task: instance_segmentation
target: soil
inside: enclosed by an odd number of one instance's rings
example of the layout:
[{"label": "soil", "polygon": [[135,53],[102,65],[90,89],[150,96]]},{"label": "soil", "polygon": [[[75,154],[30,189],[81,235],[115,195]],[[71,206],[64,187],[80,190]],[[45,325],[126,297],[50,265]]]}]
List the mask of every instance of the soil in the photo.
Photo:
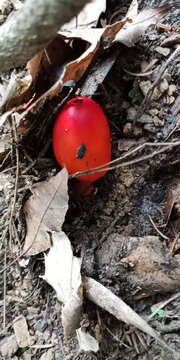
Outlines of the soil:
[{"label": "soil", "polygon": [[[180,224],[179,220],[180,206],[180,179],[179,146],[174,146],[159,154],[151,155],[163,147],[147,145],[125,159],[130,164],[114,169],[96,183],[93,194],[85,199],[74,193],[74,181],[69,181],[69,209],[63,227],[64,231],[71,241],[75,255],[83,255],[83,274],[93,277],[126,302],[146,320],[151,313],[153,306],[171,298],[180,288],[180,243],[179,238]],[[17,233],[16,241],[8,236],[12,204],[12,194],[16,185],[14,163],[16,152],[13,146],[9,157],[2,157],[0,188],[1,234],[0,270],[10,265],[0,276],[0,302],[1,310],[0,350],[3,342],[7,345],[10,337],[14,335],[13,320],[21,314],[26,318],[32,343],[47,346],[32,348],[20,356],[17,349],[5,358],[11,359],[28,358],[28,352],[32,360],[39,359],[67,359],[129,360],[174,359],[172,352],[165,350],[143,333],[120,322],[87,300],[84,304],[84,316],[82,323],[100,342],[100,350],[97,354],[79,353],[75,339],[64,339],[60,316],[61,306],[57,300],[54,290],[38,276],[44,274],[44,253],[31,257],[25,267],[18,261],[13,262],[19,254],[24,242],[26,227],[23,211],[23,206],[30,193],[33,184],[55,174],[60,169],[54,160],[51,143],[52,124],[54,116],[50,116],[59,99],[51,99],[43,103],[28,115],[32,125],[27,135],[18,138],[20,168],[25,172],[19,179],[15,208],[16,212],[15,225]],[[172,143],[179,140],[180,105],[178,107],[180,69],[178,57],[172,60],[160,80],[157,92],[144,108],[143,102],[148,89],[156,79],[160,69],[175,49],[175,45],[162,46],[162,42],[173,34],[171,27],[179,27],[179,8],[174,8],[169,11],[163,22],[169,28],[150,27],[143,38],[131,49],[120,44],[118,58],[105,80],[97,89],[94,99],[101,105],[109,120],[112,134],[113,160],[120,157],[145,142],[154,144],[167,142]],[[171,301],[151,319],[150,324],[155,328],[170,347],[180,352],[179,332],[180,328],[179,312],[180,308],[180,296]],[[109,0],[107,7],[107,19],[118,12],[113,21],[122,18],[126,12],[130,1],[119,1]],[[140,7],[162,5],[160,0],[140,0]],[[149,67],[150,75],[142,77],[130,73],[140,73],[154,63],[157,71],[152,71],[153,65]],[[4,291],[6,291],[6,300],[4,308]],[[48,344],[56,344],[52,348],[48,348]],[[51,117],[47,126],[43,125]],[[118,51],[116,46],[112,51]]]}]

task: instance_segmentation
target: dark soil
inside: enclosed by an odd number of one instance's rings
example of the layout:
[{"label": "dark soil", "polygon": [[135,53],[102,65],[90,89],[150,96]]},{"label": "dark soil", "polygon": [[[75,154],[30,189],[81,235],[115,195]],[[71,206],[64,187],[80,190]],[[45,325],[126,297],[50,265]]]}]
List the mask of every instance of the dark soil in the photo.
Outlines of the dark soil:
[{"label": "dark soil", "polygon": [[[145,158],[161,147],[146,147],[124,160],[129,161],[141,157],[141,161],[125,167],[120,167],[110,172],[95,184],[94,194],[86,198],[77,197],[73,190],[73,180],[69,185],[70,203],[63,229],[71,241],[75,255],[83,255],[83,274],[93,277],[129,304],[146,320],[151,313],[152,306],[168,299],[180,289],[180,243],[179,238],[180,224],[179,219],[180,193],[179,186],[180,176],[179,147],[172,147],[156,156]],[[30,335],[35,344],[56,344],[51,349],[33,348],[29,351],[32,360],[39,359],[80,359],[117,360],[121,359],[156,360],[174,359],[172,353],[164,350],[151,339],[138,331],[120,322],[88,301],[84,302],[84,316],[83,323],[100,341],[100,351],[96,354],[78,354],[75,340],[64,340],[60,317],[60,305],[53,290],[38,276],[44,274],[44,255],[40,254],[30,258],[27,266],[22,268],[17,261],[6,270],[6,284],[2,272],[0,276],[1,316],[0,323],[3,325],[4,291],[6,287],[6,321],[0,332],[0,341],[5,340],[13,334],[13,321],[17,315],[23,314],[27,321]],[[179,58],[175,58],[168,66],[159,86],[159,97],[150,101],[144,110],[143,104],[144,96],[142,89],[145,82],[154,82],[159,71],[152,72],[148,77],[133,76],[127,73],[123,69],[133,73],[142,73],[142,67],[156,60],[155,67],[159,70],[174,50],[175,46],[166,47],[168,55],[163,56],[161,43],[171,35],[171,31],[150,27],[145,36],[135,47],[130,48],[120,45],[118,58],[102,85],[98,88],[94,98],[103,108],[110,122],[112,138],[113,158],[117,158],[145,142],[167,142],[179,141],[180,106],[177,113],[173,112],[173,106],[179,95],[180,73]],[[32,126],[27,136],[19,138],[20,157],[19,162],[23,169],[28,169],[18,186],[15,223],[22,248],[26,229],[22,208],[25,201],[29,196],[32,184],[54,174],[58,169],[53,156],[51,145],[52,117],[44,131],[43,122],[49,119],[55,104],[60,99],[53,99],[45,102],[29,115]],[[19,244],[15,242],[9,243],[7,217],[3,214],[10,214],[11,197],[14,187],[14,149],[11,154],[3,163],[2,170],[0,201],[2,239],[1,244],[1,270],[13,261],[19,253]],[[172,301],[149,322],[158,331],[169,346],[180,352],[179,334],[180,330],[180,321],[179,317],[180,297]],[[123,9],[113,21],[124,16],[130,1],[120,1],[108,0],[107,17],[110,18],[117,10]],[[179,8],[170,11],[163,23],[179,27]],[[145,1],[140,0],[140,8],[162,4],[160,0]],[[3,191],[3,181],[6,185],[6,198]],[[9,358],[18,359],[17,353]],[[36,163],[30,167],[31,163],[38,158]],[[45,352],[47,357],[42,357]]]}]

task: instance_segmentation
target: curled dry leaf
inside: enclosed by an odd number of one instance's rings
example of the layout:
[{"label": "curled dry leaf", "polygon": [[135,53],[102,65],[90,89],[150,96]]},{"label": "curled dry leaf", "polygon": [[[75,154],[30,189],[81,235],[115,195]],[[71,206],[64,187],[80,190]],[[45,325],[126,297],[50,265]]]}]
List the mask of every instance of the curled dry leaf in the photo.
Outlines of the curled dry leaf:
[{"label": "curled dry leaf", "polygon": [[46,250],[50,247],[50,241],[49,237],[48,232],[53,231],[61,231],[61,228],[64,221],[64,218],[68,208],[68,197],[67,188],[68,174],[66,169],[63,169],[56,175],[45,181],[36,184],[33,190],[31,196],[26,202],[24,208],[26,218],[27,228],[27,232],[25,240],[24,250],[28,256],[37,254]]},{"label": "curled dry leaf", "polygon": [[[133,46],[140,36],[142,36],[149,25],[155,24],[166,11],[171,7],[176,5],[177,3],[162,6],[158,8],[150,9],[146,9],[142,11],[137,15],[137,1],[133,0],[133,1],[127,14],[126,18],[111,25],[107,25],[105,28],[84,28],[86,29],[80,28],[67,31],[60,31],[58,37],[43,51],[30,60],[27,66],[28,70],[35,82],[38,78],[39,80],[38,74],[42,72],[47,75],[43,68],[46,70],[50,66],[53,73],[53,66],[61,66],[52,77],[52,79],[48,79],[47,86],[45,90],[43,85],[38,91],[36,95],[36,99],[22,115],[22,118],[35,106],[46,97],[58,95],[62,88],[64,83],[70,80],[75,82],[79,81],[87,70],[99,48],[108,48],[115,42],[120,42],[128,46]],[[73,51],[71,46],[66,42],[73,39],[79,39],[87,42],[87,47],[84,53],[77,57]],[[23,95],[22,99],[16,99],[17,102],[32,98],[32,87],[28,88]],[[54,42],[57,42],[58,38],[58,47],[54,53]],[[103,4],[101,4],[99,9],[105,9],[105,4],[102,0]],[[38,80],[38,84],[42,82]]]},{"label": "curled dry leaf", "polygon": [[80,327],[80,320],[82,312],[82,299],[81,276],[80,272],[81,268],[81,260],[73,255],[71,244],[67,236],[62,232],[52,232],[52,246],[47,256],[45,254],[45,273],[43,277],[54,289],[56,292],[58,300],[62,302],[64,305],[62,309],[62,322],[65,336],[70,336],[74,334],[76,329]]},{"label": "curled dry leaf", "polygon": [[64,66],[62,73],[59,78],[56,82],[41,98],[42,99],[45,97],[57,95],[62,88],[63,84],[70,80],[79,81],[82,77],[92,62],[95,55],[99,49],[102,43],[104,43],[104,47],[109,47],[113,40],[116,34],[123,26],[127,21],[126,19],[116,23],[112,25],[108,25],[105,29],[98,28],[94,29],[87,29],[81,30],[79,29],[71,31],[62,31],[58,34],[65,40],[71,40],[76,39],[83,40],[87,42],[88,49],[79,57],[75,60],[70,62]]},{"label": "curled dry leaf", "polygon": [[91,0],[83,9],[77,17],[72,19],[70,22],[64,24],[61,29],[64,30],[70,30],[81,26],[85,27],[94,25],[95,27],[98,21],[100,14],[106,11],[106,0]]}]

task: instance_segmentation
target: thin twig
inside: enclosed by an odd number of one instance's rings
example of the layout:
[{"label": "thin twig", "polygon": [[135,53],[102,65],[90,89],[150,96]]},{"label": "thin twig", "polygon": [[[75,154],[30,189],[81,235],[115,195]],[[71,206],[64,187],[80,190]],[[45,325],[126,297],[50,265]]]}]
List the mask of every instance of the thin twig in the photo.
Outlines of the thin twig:
[{"label": "thin twig", "polygon": [[108,289],[94,279],[87,277],[83,277],[83,283],[85,290],[85,294],[88,299],[107,311],[118,319],[124,322],[129,325],[135,326],[138,329],[151,336],[155,339],[165,348],[171,351],[177,355],[176,351],[168,346],[158,335],[155,330],[151,327],[149,327],[148,323],[142,318],[125,303],[122,299],[118,297],[114,294]]},{"label": "thin twig", "polygon": [[[5,270],[3,274],[3,329],[7,328],[6,327],[6,291],[7,275],[7,271]],[[2,242],[4,242],[4,250],[5,248],[4,257],[4,266],[6,269],[7,259],[7,242],[6,238],[8,229],[6,226],[5,233],[4,231]]]},{"label": "thin twig", "polygon": [[112,333],[114,332],[110,332],[112,331],[103,323],[103,326],[106,330],[112,337],[114,340],[120,344],[120,347],[122,345],[127,348],[130,349],[130,346],[129,346],[120,340],[117,336]]},{"label": "thin twig", "polygon": [[174,295],[167,300],[162,303],[164,304],[161,304],[150,316],[149,314],[148,321],[149,321],[153,319],[153,318],[159,311],[160,310],[162,309],[170,303],[175,300],[179,297],[180,297],[180,292],[178,292],[178,293]]},{"label": "thin twig", "polygon": [[19,153],[17,141],[18,142],[16,127],[14,120],[14,118],[12,115],[12,126],[14,137],[15,146],[16,162],[16,170],[15,181],[13,198],[10,215],[9,224],[9,233],[10,245],[12,241],[13,221],[14,215],[16,203],[17,197],[18,184],[19,174]]},{"label": "thin twig", "polygon": [[176,249],[175,250],[177,242],[179,239],[179,235],[180,234],[176,235],[172,243],[170,251],[172,252],[170,253],[174,253]]},{"label": "thin twig", "polygon": [[166,236],[158,229],[151,216],[150,215],[148,216],[150,221],[154,228],[161,237],[166,240],[168,240],[170,239]]},{"label": "thin twig", "polygon": [[130,75],[132,76],[139,77],[146,77],[152,74],[156,69],[151,70],[151,71],[146,72],[142,73],[144,72],[139,73],[135,73],[128,70],[124,68],[123,67],[124,72],[125,72]]},{"label": "thin twig", "polygon": [[114,166],[107,166],[116,163],[120,161],[126,157],[130,156],[136,152],[143,149],[145,146],[149,146],[149,142],[141,145],[134,149],[130,152],[110,162],[86,171],[83,171],[77,172],[69,176],[69,178],[73,178],[78,176],[82,176],[98,172],[102,172],[111,170],[122,167],[125,167],[136,164],[143,161],[148,160],[170,149],[175,146],[179,146],[180,145],[180,141],[176,141],[178,142],[166,143],[159,143],[151,144],[151,146],[166,146],[166,147],[157,151],[155,151],[150,154],[122,163],[118,164]]}]

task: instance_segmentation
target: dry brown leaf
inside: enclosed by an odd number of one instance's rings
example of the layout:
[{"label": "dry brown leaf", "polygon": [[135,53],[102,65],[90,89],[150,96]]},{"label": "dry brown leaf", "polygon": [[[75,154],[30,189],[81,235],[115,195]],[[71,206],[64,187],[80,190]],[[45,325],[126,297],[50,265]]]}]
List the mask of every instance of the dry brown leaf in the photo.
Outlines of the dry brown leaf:
[{"label": "dry brown leaf", "polygon": [[48,68],[50,68],[53,75],[53,67],[58,66],[63,66],[63,64],[69,61],[73,58],[75,58],[75,55],[73,50],[71,46],[64,41],[64,39],[58,35],[57,35],[55,39],[51,42],[49,44],[45,49],[37,54],[30,60],[28,62],[26,66],[28,72],[32,77],[34,83],[41,72],[42,77],[43,76],[47,76],[46,72],[48,71]]},{"label": "dry brown leaf", "polygon": [[82,30],[76,29],[78,30],[59,32],[59,35],[64,39],[68,40],[78,39],[86,41],[89,45],[88,49],[77,59],[68,63],[64,68],[62,73],[59,78],[56,82],[39,100],[41,100],[49,96],[53,96],[57,95],[62,88],[63,84],[70,80],[79,81],[82,77],[90,65],[101,44],[101,41],[104,41],[105,47],[109,47],[113,40],[116,33],[120,30],[127,20],[123,20],[116,23],[112,25],[108,25],[105,29],[88,29]]},{"label": "dry brown leaf", "polygon": [[[61,63],[62,67],[58,71],[51,86],[32,104],[29,107],[22,115],[23,117],[42,100],[50,96],[54,96],[58,95],[62,88],[64,83],[70,80],[76,82],[80,80],[89,67],[95,55],[100,48],[104,49],[110,47],[115,42],[120,42],[128,46],[133,46],[140,36],[142,36],[149,25],[156,23],[159,18],[167,11],[167,9],[174,5],[165,5],[161,7],[153,9],[145,9],[135,16],[137,12],[137,1],[133,0],[126,18],[111,25],[108,25],[104,28],[88,29],[90,28],[80,29],[80,28],[69,31],[59,31],[58,35],[61,37],[61,41],[64,40],[64,45],[69,40],[77,39],[81,40],[82,45],[82,40],[87,42],[87,46],[89,46],[81,56],[75,59],[75,54],[70,58],[66,59],[65,63]],[[46,50],[46,62],[49,57],[47,49]],[[37,73],[37,69],[35,69],[35,73]]]},{"label": "dry brown leaf", "polygon": [[28,74],[32,76],[32,80],[34,81],[38,75],[40,70],[40,67],[43,55],[43,51],[40,52],[33,57],[33,58],[29,60],[26,66],[26,67]]},{"label": "dry brown leaf", "polygon": [[65,40],[79,39],[90,43],[89,47],[80,57],[75,60],[70,62],[65,66],[63,71],[56,83],[37,100],[39,101],[49,96],[54,96],[58,94],[64,83],[70,80],[79,81],[92,62],[93,59],[100,47],[104,48],[108,48],[115,42],[120,42],[128,46],[133,46],[135,42],[139,39],[139,36],[143,35],[146,29],[151,24],[155,24],[164,11],[164,8],[146,9],[136,15],[137,11],[137,1],[134,0],[131,5],[126,18],[111,25],[108,25],[104,28],[88,29],[90,28],[80,29],[80,28],[67,31],[59,31],[59,35]]},{"label": "dry brown leaf", "polygon": [[52,232],[52,246],[49,252],[45,257],[45,273],[43,277],[54,289],[56,292],[58,300],[62,302],[64,305],[62,309],[62,322],[65,336],[72,336],[75,332],[76,329],[80,327],[80,320],[82,312],[82,297],[83,299],[81,288],[81,276],[80,272],[81,268],[81,260],[73,255],[71,244],[67,236],[62,232]]},{"label": "dry brown leaf", "polygon": [[25,251],[27,256],[37,254],[46,250],[50,247],[50,240],[48,232],[53,231],[61,231],[62,223],[63,225],[65,215],[68,208],[68,196],[67,189],[68,174],[65,168],[56,175],[45,181],[36,184],[33,190],[31,196],[26,202],[24,208],[26,218],[27,226],[27,232],[25,240],[24,248],[23,252]]},{"label": "dry brown leaf", "polygon": [[4,91],[0,104],[0,109],[4,108],[6,105],[6,109],[11,108],[16,105],[17,106],[23,103],[26,99],[27,90],[29,89],[32,83],[32,79],[31,75],[28,75],[21,79],[13,73],[12,72],[8,85],[5,85],[4,90]]}]

